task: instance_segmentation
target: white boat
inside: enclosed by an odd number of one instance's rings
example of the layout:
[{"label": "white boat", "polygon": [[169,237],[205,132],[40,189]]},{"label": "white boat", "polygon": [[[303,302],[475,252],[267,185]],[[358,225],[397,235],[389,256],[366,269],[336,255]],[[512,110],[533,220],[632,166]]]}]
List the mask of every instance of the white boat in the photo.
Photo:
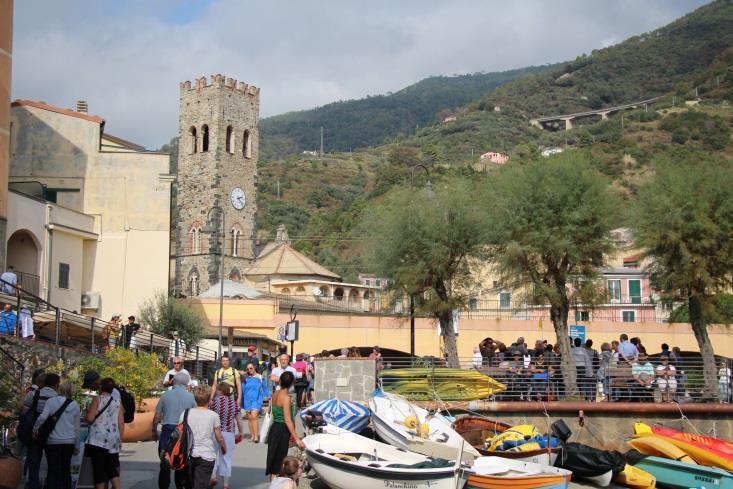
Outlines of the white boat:
[{"label": "white boat", "polygon": [[[413,489],[429,488],[434,489],[460,489],[466,481],[459,478],[458,464],[448,461],[446,466],[420,468],[411,466],[418,464],[428,464],[436,461],[427,456],[407,451],[345,431],[338,433],[323,433],[308,435],[303,439],[306,457],[310,465],[324,483],[332,489],[371,489],[378,488]],[[454,457],[459,452],[455,450]]]},{"label": "white boat", "polygon": [[493,456],[482,456],[475,460],[471,467],[461,469],[463,477],[467,479],[466,488],[471,489],[503,489],[511,487],[517,489],[567,489],[573,473],[568,470],[534,463]]},{"label": "white boat", "polygon": [[[464,439],[451,427],[451,422],[439,413],[431,414],[426,410],[411,403],[401,396],[377,391],[370,397],[369,406],[372,412],[372,423],[377,433],[382,440],[396,447],[433,457],[453,459],[464,444]],[[470,461],[480,456],[479,452],[469,444],[465,444],[462,457],[462,461]]]}]

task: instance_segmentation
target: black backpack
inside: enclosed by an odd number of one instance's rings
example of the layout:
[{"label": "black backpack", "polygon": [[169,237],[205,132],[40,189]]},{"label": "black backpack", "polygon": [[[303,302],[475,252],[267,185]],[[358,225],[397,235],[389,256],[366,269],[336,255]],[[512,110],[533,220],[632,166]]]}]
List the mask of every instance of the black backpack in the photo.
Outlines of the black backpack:
[{"label": "black backpack", "polygon": [[40,414],[37,409],[39,400],[48,400],[46,396],[41,397],[40,392],[41,388],[39,388],[34,391],[33,400],[31,406],[27,411],[20,416],[17,431],[18,440],[24,445],[29,446],[33,440],[33,428],[37,419]]},{"label": "black backpack", "polygon": [[126,390],[124,386],[116,386],[117,390],[119,391],[120,395],[121,404],[124,410],[124,423],[130,423],[134,421],[136,406],[135,399],[133,395]]},{"label": "black backpack", "polygon": [[55,413],[44,420],[38,430],[34,441],[38,446],[45,447],[50,435],[53,431],[57,423],[59,418],[73,400],[71,399],[66,399],[59,409]]}]

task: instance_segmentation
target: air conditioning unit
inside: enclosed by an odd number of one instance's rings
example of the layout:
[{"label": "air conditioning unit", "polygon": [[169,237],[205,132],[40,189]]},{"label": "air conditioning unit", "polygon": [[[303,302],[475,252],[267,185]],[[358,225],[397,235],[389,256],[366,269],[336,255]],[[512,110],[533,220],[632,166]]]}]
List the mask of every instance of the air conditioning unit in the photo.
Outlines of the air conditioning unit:
[{"label": "air conditioning unit", "polygon": [[96,292],[84,292],[81,297],[81,309],[100,309],[101,297],[100,293]]}]

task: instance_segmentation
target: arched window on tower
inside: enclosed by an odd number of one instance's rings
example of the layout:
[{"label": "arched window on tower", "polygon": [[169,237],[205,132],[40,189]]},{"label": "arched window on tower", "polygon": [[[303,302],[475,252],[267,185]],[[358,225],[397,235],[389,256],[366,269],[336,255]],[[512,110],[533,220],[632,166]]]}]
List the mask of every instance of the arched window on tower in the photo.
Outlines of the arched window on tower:
[{"label": "arched window on tower", "polygon": [[192,126],[189,130],[189,154],[193,154],[197,152],[197,132],[196,128]]},{"label": "arched window on tower", "polygon": [[233,128],[232,126],[228,126],[226,132],[226,140],[225,144],[226,148],[226,152],[231,154],[234,153],[234,133]]},{"label": "arched window on tower", "polygon": [[194,297],[199,295],[199,286],[200,288],[198,273],[197,274],[196,272],[191,274],[190,279],[190,293],[191,297]]},{"label": "arched window on tower", "polygon": [[243,156],[246,158],[251,158],[251,147],[250,134],[249,130],[245,130],[243,134],[243,146],[242,144]]},{"label": "arched window on tower", "polygon": [[230,231],[231,237],[231,256],[236,257],[240,256],[241,250],[241,235],[242,233],[240,229],[234,226]]},{"label": "arched window on tower", "polygon": [[195,226],[190,230],[191,238],[191,254],[201,254],[201,238],[202,228],[199,226]]},{"label": "arched window on tower", "polygon": [[202,152],[208,152],[209,148],[209,129],[208,125],[203,125],[202,128]]}]

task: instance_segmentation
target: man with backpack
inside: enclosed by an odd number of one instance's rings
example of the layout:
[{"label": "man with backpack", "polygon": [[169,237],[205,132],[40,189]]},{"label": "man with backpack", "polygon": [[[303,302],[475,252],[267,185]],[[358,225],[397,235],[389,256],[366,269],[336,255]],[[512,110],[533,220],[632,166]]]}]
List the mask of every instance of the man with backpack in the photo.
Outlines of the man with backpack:
[{"label": "man with backpack", "polygon": [[232,396],[237,400],[237,405],[242,406],[242,395],[241,380],[239,372],[230,364],[230,359],[227,354],[221,356],[221,366],[215,373],[213,382],[210,393],[210,400],[213,400],[218,390],[219,383],[226,383],[232,386]]},{"label": "man with backpack", "polygon": [[[173,378],[173,388],[163,393],[157,406],[152,426],[153,439],[158,438],[157,427],[158,423],[162,424],[158,447],[159,453],[163,453],[168,447],[171,435],[176,429],[183,412],[188,409],[195,408],[196,404],[193,394],[186,389],[190,381],[190,376],[183,372],[177,372]],[[159,489],[168,489],[170,484],[170,466],[165,460],[161,460],[158,482]],[[175,489],[183,489],[187,482],[186,470],[176,470],[174,476]]]},{"label": "man with backpack", "polygon": [[46,373],[42,388],[29,393],[25,399],[21,417],[21,430],[26,431],[22,428],[29,422],[30,430],[26,439],[25,433],[21,432],[21,441],[28,446],[28,451],[26,461],[26,468],[28,476],[28,489],[41,489],[39,472],[43,455],[43,447],[35,443],[31,440],[33,426],[43,410],[48,399],[58,397],[57,389],[60,383],[60,378],[58,374],[52,373]]}]

